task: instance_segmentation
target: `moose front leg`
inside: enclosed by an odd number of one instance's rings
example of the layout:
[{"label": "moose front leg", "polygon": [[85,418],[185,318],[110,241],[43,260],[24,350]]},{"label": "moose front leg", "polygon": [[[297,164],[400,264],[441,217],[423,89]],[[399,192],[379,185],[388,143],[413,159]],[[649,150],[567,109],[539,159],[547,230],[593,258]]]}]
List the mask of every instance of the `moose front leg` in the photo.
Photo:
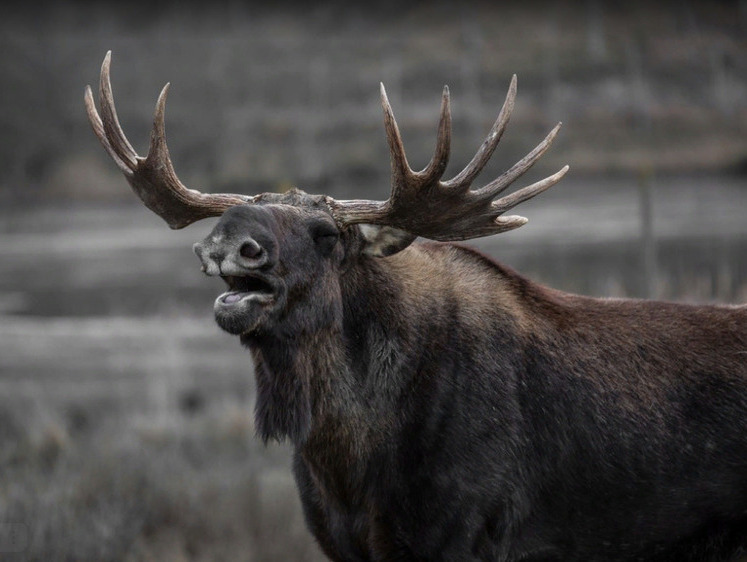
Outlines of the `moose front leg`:
[{"label": "moose front leg", "polygon": [[368,552],[366,541],[368,535],[367,522],[362,522],[357,512],[352,512],[347,515],[333,506],[311,474],[310,470],[300,453],[296,452],[294,456],[293,471],[298,488],[305,518],[308,526],[324,553],[332,560],[336,562],[371,562],[372,559]]}]

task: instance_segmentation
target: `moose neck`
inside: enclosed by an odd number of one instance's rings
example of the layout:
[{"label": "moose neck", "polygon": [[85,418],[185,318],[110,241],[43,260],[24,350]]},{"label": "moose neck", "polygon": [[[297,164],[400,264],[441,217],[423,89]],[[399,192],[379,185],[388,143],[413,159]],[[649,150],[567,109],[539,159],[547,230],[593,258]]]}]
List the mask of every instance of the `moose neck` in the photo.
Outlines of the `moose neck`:
[{"label": "moose neck", "polygon": [[[270,439],[281,441],[288,438],[296,445],[306,440],[313,425],[312,421],[325,408],[319,399],[324,387],[339,376],[345,370],[344,353],[340,345],[341,321],[338,314],[326,310],[321,313],[318,305],[311,310],[299,305],[282,324],[279,329],[241,337],[242,343],[250,349],[253,355],[257,388],[257,398],[255,408],[255,420],[258,433],[266,443]],[[319,302],[319,295],[313,295],[308,301]]]},{"label": "moose neck", "polygon": [[333,430],[336,442],[363,440],[370,434],[371,424],[386,424],[384,412],[391,411],[388,407],[404,385],[407,374],[403,366],[414,348],[414,339],[423,335],[403,320],[402,306],[412,306],[397,263],[402,261],[396,257],[384,260],[365,258],[341,276],[332,311],[318,314],[322,321],[310,324],[307,311],[304,320],[288,318],[289,329],[241,338],[253,354],[257,386],[256,419],[258,433],[264,440],[289,438],[296,446],[323,432],[328,438]]},{"label": "moose neck", "polygon": [[288,318],[289,329],[243,341],[253,351],[257,383],[256,423],[259,434],[266,440],[288,438],[298,446],[315,434],[355,447],[377,435],[382,437],[394,430],[391,413],[418,372],[426,372],[431,361],[439,363],[435,368],[446,369],[450,355],[432,355],[439,349],[473,349],[475,341],[462,342],[465,333],[486,333],[473,328],[490,312],[493,322],[513,322],[515,307],[510,311],[511,291],[501,290],[503,275],[491,277],[495,281],[487,284],[479,270],[486,268],[495,269],[496,265],[471,250],[446,244],[416,244],[401,253],[385,259],[363,257],[336,280],[333,291],[329,283],[323,284],[329,306],[311,321],[309,312],[302,309],[304,320]]}]

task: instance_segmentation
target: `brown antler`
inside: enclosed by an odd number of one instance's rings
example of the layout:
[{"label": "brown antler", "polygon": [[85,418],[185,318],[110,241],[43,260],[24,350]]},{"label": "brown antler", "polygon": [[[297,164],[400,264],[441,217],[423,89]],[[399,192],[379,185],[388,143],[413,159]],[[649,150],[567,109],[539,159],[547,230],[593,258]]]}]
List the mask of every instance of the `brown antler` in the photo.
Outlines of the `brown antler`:
[{"label": "brown antler", "polygon": [[157,101],[148,154],[145,158],[138,156],[123,133],[116,113],[110,80],[111,50],[106,55],[102,64],[100,80],[100,94],[101,116],[97,113],[90,85],[86,87],[85,102],[89,120],[95,133],[108,153],[123,173],[135,192],[148,208],[163,218],[172,229],[179,229],[207,217],[220,215],[230,207],[253,202],[253,197],[236,194],[206,194],[186,188],[175,174],[166,142],[164,117],[166,100],[169,84],[165,85]]},{"label": "brown antler", "polygon": [[336,220],[343,224],[369,223],[391,226],[419,236],[442,241],[470,239],[512,230],[526,223],[528,219],[518,216],[500,216],[506,211],[544,191],[559,181],[569,169],[567,165],[555,174],[497,200],[493,200],[536,162],[550,146],[560,127],[560,122],[539,145],[502,175],[482,188],[471,191],[471,183],[489,160],[504,131],[513,109],[516,92],[516,78],[514,74],[506,99],[498,117],[487,137],[469,164],[451,180],[440,181],[449,159],[451,122],[448,87],[444,87],[436,148],[430,163],[421,172],[414,172],[409,166],[398,128],[382,83],[381,97],[392,168],[392,188],[390,198],[385,202],[362,200],[338,201],[328,198],[328,204]]}]

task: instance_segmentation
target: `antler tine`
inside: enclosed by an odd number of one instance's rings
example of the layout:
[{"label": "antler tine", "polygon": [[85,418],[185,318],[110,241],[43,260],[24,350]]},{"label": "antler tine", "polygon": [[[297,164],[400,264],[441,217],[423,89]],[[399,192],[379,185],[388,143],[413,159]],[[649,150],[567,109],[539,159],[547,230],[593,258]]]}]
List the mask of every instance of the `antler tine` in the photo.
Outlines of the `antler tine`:
[{"label": "antler tine", "polygon": [[483,187],[474,191],[475,195],[485,199],[492,199],[502,192],[518,178],[528,171],[550,147],[563,123],[558,123],[536,147],[499,177]]},{"label": "antler tine", "polygon": [[501,111],[489,134],[471,161],[459,174],[449,181],[440,181],[447,153],[450,115],[448,107],[448,90],[444,90],[444,98],[436,153],[430,164],[421,172],[413,173],[407,164],[398,130],[382,87],[382,101],[384,108],[387,136],[392,156],[392,192],[388,201],[368,201],[364,200],[338,201],[327,197],[327,203],[335,219],[342,225],[366,223],[389,226],[412,235],[444,241],[465,240],[512,230],[526,223],[527,219],[520,216],[501,216],[504,212],[544,191],[559,181],[568,170],[566,166],[553,175],[495,201],[492,200],[510,184],[529,169],[547,150],[558,132],[560,123],[528,154],[497,179],[480,189],[470,190],[471,183],[488,161],[505,129],[514,105],[516,92],[516,76],[514,75]]},{"label": "antler tine", "polygon": [[237,194],[206,194],[186,188],[176,176],[170,157],[165,137],[165,106],[169,85],[163,87],[155,108],[149,151],[146,158],[139,157],[126,138],[119,123],[114,103],[109,74],[111,55],[110,50],[103,61],[100,80],[101,117],[97,111],[90,86],[86,87],[85,98],[86,109],[94,132],[108,153],[123,173],[135,192],[148,208],[163,218],[171,228],[176,229],[184,227],[206,217],[221,215],[225,210],[233,206],[251,203],[255,198]]},{"label": "antler tine", "polygon": [[396,189],[406,186],[406,180],[413,177],[414,173],[408,163],[405,152],[399,129],[383,83],[380,83],[380,92],[382,108],[384,113],[384,122],[387,141],[389,146],[392,172],[392,182],[393,196]]},{"label": "antler tine", "polygon": [[430,162],[422,171],[417,173],[425,183],[440,179],[445,171],[448,164],[450,153],[451,129],[450,97],[448,86],[444,86],[443,90],[437,139],[435,152]]},{"label": "antler tine", "polygon": [[86,86],[84,100],[89,121],[95,134],[109,155],[120,169],[126,175],[132,175],[132,170],[128,165],[124,163],[113,149],[106,135],[103,123],[99,115],[94,103],[92,90],[90,86]]},{"label": "antler tine", "polygon": [[456,176],[450,180],[443,182],[444,187],[451,189],[468,189],[475,178],[479,174],[490,159],[504,132],[514,108],[517,89],[517,76],[513,74],[508,91],[503,105],[497,118],[490,131],[475,155],[468,165]]},{"label": "antler tine", "polygon": [[570,168],[566,164],[562,169],[550,176],[492,202],[490,207],[497,212],[502,213],[545,191],[560,181]]},{"label": "antler tine", "polygon": [[131,169],[135,170],[137,154],[127,139],[122,129],[116,112],[110,78],[111,51],[108,51],[102,64],[99,87],[101,104],[101,114],[104,128],[112,148],[122,161]]},{"label": "antler tine", "polygon": [[153,126],[151,132],[149,149],[146,161],[151,166],[159,162],[163,163],[165,167],[171,182],[176,183],[183,187],[175,173],[166,141],[165,130],[165,109],[168,92],[170,87],[170,83],[166,83],[162,89],[159,95],[154,112],[153,121]]}]

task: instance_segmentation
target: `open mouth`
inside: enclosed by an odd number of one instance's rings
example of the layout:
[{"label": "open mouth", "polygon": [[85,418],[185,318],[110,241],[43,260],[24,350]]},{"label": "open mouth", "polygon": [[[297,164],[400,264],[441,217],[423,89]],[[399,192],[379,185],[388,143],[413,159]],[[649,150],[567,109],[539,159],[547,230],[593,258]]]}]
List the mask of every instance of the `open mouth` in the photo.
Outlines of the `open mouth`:
[{"label": "open mouth", "polygon": [[218,297],[218,302],[227,306],[235,305],[247,301],[255,301],[261,303],[270,303],[275,301],[276,291],[272,284],[267,280],[257,276],[221,276],[227,285],[229,290]]},{"label": "open mouth", "polygon": [[221,276],[229,290],[221,295],[214,301],[214,313],[217,324],[224,330],[234,335],[241,335],[253,333],[264,325],[272,318],[272,314],[277,311],[284,301],[284,293],[282,281],[276,278],[267,276],[257,273],[252,273],[248,275],[231,276],[227,275]]}]

